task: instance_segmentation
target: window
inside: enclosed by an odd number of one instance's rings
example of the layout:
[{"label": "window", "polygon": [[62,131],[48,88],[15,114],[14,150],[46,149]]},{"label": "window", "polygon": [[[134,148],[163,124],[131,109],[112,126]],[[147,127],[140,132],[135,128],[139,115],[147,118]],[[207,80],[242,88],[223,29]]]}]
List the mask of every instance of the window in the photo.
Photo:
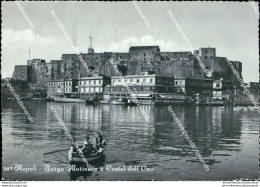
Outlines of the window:
[{"label": "window", "polygon": [[150,80],[150,83],[154,82],[153,81],[152,77]]},{"label": "window", "polygon": [[217,82],[216,87],[220,87],[220,84],[218,83]]},{"label": "window", "polygon": [[139,83],[139,79],[137,79],[137,83]]},{"label": "window", "polygon": [[205,56],[205,59],[207,59],[207,56]]},{"label": "window", "polygon": [[99,84],[101,84],[101,80],[99,80]]},{"label": "window", "polygon": [[96,84],[96,80],[94,80],[94,86]]}]

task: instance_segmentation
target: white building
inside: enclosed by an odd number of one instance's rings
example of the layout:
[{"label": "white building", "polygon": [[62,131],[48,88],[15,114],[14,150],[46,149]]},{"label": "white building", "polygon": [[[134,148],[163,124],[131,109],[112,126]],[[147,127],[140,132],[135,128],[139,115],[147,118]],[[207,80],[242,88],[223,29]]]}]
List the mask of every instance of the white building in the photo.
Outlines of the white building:
[{"label": "white building", "polygon": [[80,97],[85,99],[86,98],[93,98],[95,94],[98,98],[99,95],[101,97],[103,93],[103,90],[104,86],[110,83],[110,81],[109,79],[104,77],[104,76],[93,75],[92,77],[81,77],[78,84],[79,88]]}]

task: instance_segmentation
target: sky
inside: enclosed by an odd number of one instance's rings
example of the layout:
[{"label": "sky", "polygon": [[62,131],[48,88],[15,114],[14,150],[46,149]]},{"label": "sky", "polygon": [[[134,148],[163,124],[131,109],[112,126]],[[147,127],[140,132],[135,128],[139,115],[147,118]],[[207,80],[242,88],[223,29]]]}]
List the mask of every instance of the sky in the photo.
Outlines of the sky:
[{"label": "sky", "polygon": [[[182,37],[178,30],[167,13],[170,9],[193,47],[196,49],[203,47],[212,47],[216,48],[216,55],[222,57],[228,57],[230,60],[241,61],[243,66],[242,74],[245,82],[255,81],[259,82],[259,71],[258,16],[252,7],[249,2],[139,2],[136,3],[145,17],[145,20],[137,9],[131,1],[125,2],[69,2],[62,1],[40,2],[20,2],[25,14],[19,8],[15,2],[6,1],[8,2],[1,2],[2,16],[2,53],[1,62],[2,70],[7,77],[11,77],[14,70],[15,65],[26,65],[29,55],[29,46],[31,51],[30,57],[44,59],[48,62],[51,60],[59,60],[63,54],[74,52],[70,45],[58,26],[50,12],[53,10],[69,35],[77,38],[77,46],[80,52],[86,53],[89,46],[89,34],[93,37],[93,45],[95,52],[128,52],[130,46],[159,45],[161,51],[190,51],[189,47]],[[150,27],[147,27],[144,20],[150,21]],[[28,19],[32,21],[32,25],[28,24]]]}]

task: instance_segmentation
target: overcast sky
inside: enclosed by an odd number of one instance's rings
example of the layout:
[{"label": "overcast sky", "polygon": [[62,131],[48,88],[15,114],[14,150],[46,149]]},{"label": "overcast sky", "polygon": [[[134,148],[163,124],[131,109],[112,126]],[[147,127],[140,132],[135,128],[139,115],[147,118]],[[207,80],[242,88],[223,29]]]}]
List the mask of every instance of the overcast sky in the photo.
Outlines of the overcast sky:
[{"label": "overcast sky", "polygon": [[189,51],[189,47],[182,38],[180,34],[168,15],[166,11],[171,10],[176,19],[189,39],[193,47],[197,49],[201,47],[212,47],[216,48],[217,56],[227,57],[233,60],[241,61],[243,65],[243,77],[246,82],[253,81],[259,81],[258,30],[258,18],[256,13],[249,3],[245,2],[144,2],[138,2],[138,5],[152,27],[148,28],[138,12],[132,2],[21,2],[25,12],[33,23],[33,27],[30,26],[18,7],[15,2],[2,2],[2,70],[8,77],[12,76],[15,65],[25,65],[29,57],[28,49],[31,48],[31,58],[40,58],[48,61],[57,59],[61,59],[61,55],[65,53],[74,53],[49,11],[55,10],[55,13],[62,23],[69,34],[77,33],[77,45],[81,52],[86,53],[89,45],[89,33],[94,37],[93,43],[95,52],[102,52],[106,51],[119,52],[128,52],[129,47],[135,45],[159,45],[162,51]]}]

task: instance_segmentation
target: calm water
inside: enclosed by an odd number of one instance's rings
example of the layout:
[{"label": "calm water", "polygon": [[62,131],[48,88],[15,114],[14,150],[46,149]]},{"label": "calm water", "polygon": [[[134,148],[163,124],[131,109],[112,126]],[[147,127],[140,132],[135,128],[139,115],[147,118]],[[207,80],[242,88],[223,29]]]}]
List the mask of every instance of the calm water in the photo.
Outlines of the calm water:
[{"label": "calm water", "polygon": [[[87,106],[83,104],[52,103],[28,101],[23,103],[37,123],[30,124],[19,105],[14,101],[9,101],[2,104],[3,167],[13,167],[18,164],[25,168],[32,167],[34,163],[38,171],[31,171],[27,173],[23,171],[14,171],[13,168],[3,172],[4,179],[39,180],[224,180],[245,178],[246,179],[258,179],[259,135],[259,115],[256,110],[234,110],[230,108],[221,109],[217,107],[194,106],[186,107],[172,107],[207,164],[209,165],[209,172],[205,170],[171,116],[166,107],[144,106],[145,112],[149,114],[152,120],[152,124],[147,124],[137,107],[110,105]],[[55,171],[49,172],[44,171],[44,167],[66,168],[69,164],[67,151],[58,152],[53,154],[42,155],[47,152],[65,148],[70,146],[70,142],[50,109],[53,104],[71,133],[79,142],[83,142],[83,138],[87,135],[95,135],[97,131],[101,131],[108,143],[104,159],[96,166],[104,169],[103,171],[85,172],[69,172],[65,170],[59,173]],[[106,171],[107,167],[117,168],[144,165],[155,171]]]}]

